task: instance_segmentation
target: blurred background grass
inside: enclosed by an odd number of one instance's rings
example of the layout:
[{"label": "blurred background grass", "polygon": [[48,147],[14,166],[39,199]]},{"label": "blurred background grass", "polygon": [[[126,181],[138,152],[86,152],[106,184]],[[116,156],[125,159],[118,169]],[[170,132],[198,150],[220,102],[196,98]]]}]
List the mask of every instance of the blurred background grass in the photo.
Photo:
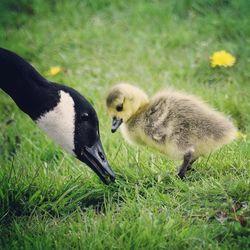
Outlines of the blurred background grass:
[{"label": "blurred background grass", "polygon": [[[153,1],[141,0],[135,1],[87,0],[81,1],[1,0],[0,5],[0,46],[15,51],[30,62],[50,80],[66,84],[77,89],[93,104],[98,112],[103,143],[110,162],[117,175],[117,184],[105,187],[90,170],[64,152],[51,141],[19,110],[8,96],[1,92],[0,109],[0,247],[4,249],[69,249],[73,248],[96,249],[248,249],[250,245],[249,238],[249,183],[250,87],[249,83],[250,75],[250,0],[185,0]],[[231,117],[240,130],[248,136],[246,140],[239,140],[206,158],[200,159],[196,166],[196,171],[189,174],[185,182],[175,178],[175,169],[178,162],[170,161],[163,156],[144,148],[134,148],[126,144],[118,133],[110,136],[110,120],[104,109],[105,94],[109,87],[119,81],[128,81],[142,87],[151,95],[161,89],[171,87],[198,95]],[[209,58],[212,53],[224,49],[236,57],[236,64],[231,68],[211,68]],[[48,70],[53,66],[60,66],[64,70],[56,76],[48,76]]]}]

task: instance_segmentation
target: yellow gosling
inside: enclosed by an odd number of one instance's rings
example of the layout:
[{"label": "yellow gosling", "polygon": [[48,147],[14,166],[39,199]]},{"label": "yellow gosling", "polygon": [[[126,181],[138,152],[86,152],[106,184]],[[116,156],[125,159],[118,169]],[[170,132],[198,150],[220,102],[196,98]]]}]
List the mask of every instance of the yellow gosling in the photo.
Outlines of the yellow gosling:
[{"label": "yellow gosling", "polygon": [[116,131],[121,124],[121,133],[127,142],[137,144],[146,145],[159,151],[173,159],[183,159],[183,162],[178,171],[179,178],[183,178],[196,159],[201,156],[207,155],[233,140],[236,136],[236,129],[232,122],[221,113],[210,107],[198,98],[189,94],[173,91],[163,91],[158,93],[151,100],[140,88],[124,83],[120,83],[111,88],[106,99],[106,103],[109,115],[112,117],[112,132]]}]

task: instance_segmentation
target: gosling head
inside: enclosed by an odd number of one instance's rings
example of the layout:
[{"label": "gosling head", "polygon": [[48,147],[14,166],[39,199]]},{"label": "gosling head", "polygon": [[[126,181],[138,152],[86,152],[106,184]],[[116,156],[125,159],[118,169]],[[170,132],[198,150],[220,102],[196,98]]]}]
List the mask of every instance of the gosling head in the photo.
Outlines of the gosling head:
[{"label": "gosling head", "polygon": [[125,124],[130,118],[132,116],[142,107],[148,103],[148,98],[146,94],[141,90],[138,88],[129,84],[124,83],[120,83],[112,87],[108,94],[107,98],[106,99],[106,103],[109,115],[112,117],[112,127],[111,132],[114,133],[124,121]]}]

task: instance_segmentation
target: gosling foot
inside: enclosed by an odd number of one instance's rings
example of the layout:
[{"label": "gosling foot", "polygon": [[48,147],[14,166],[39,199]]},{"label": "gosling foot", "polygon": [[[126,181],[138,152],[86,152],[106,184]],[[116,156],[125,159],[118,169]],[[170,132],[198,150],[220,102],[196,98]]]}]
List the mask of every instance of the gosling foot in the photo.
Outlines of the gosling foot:
[{"label": "gosling foot", "polygon": [[182,164],[179,168],[178,172],[178,176],[182,179],[184,178],[187,171],[192,169],[192,165],[196,160],[195,158],[194,160],[193,154],[193,150],[192,152],[191,150],[184,154],[183,164],[182,162]]}]

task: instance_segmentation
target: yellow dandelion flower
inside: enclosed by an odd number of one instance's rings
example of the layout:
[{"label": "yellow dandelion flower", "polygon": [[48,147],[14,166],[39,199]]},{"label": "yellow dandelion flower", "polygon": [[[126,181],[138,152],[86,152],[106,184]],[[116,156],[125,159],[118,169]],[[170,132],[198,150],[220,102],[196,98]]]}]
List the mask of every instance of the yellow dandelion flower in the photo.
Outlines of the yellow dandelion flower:
[{"label": "yellow dandelion flower", "polygon": [[240,140],[246,141],[247,137],[247,135],[239,131],[237,131],[236,138]]},{"label": "yellow dandelion flower", "polygon": [[51,67],[49,71],[49,75],[52,76],[54,76],[58,74],[62,71],[62,68],[59,66],[53,66],[55,67]]},{"label": "yellow dandelion flower", "polygon": [[214,52],[210,58],[211,62],[211,67],[221,66],[222,67],[230,67],[234,65],[236,61],[236,58],[234,56],[227,52],[223,50],[222,51]]}]

